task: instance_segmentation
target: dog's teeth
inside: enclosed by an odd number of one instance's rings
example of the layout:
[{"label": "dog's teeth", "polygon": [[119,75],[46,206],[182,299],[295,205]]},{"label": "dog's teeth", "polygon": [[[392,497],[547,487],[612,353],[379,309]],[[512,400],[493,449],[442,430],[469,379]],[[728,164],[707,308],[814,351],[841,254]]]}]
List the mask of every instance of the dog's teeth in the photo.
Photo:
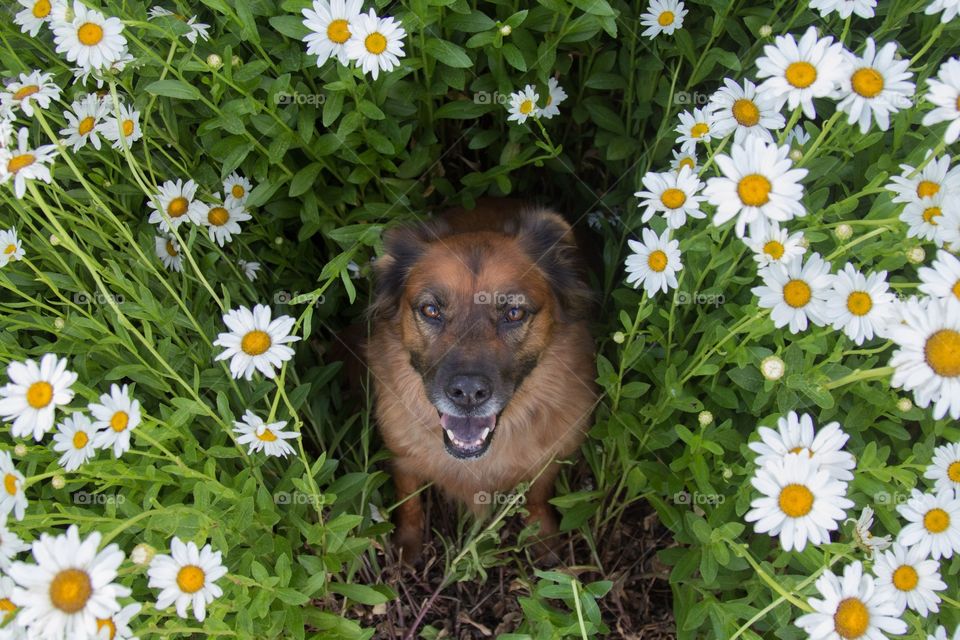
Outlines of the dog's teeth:
[{"label": "dog's teeth", "polygon": [[490,432],[490,428],[485,428],[481,435],[479,439],[480,442],[484,441]]},{"label": "dog's teeth", "polygon": [[450,440],[456,442],[456,439],[453,433],[450,429],[447,429],[446,432]]}]

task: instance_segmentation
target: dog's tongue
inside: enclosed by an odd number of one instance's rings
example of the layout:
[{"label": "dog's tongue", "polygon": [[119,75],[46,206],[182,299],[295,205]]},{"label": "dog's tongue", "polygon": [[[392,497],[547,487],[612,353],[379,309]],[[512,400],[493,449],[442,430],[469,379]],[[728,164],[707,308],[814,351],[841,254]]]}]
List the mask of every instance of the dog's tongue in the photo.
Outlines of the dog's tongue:
[{"label": "dog's tongue", "polygon": [[484,439],[494,428],[496,423],[496,416],[494,415],[479,417],[460,417],[447,414],[441,412],[440,421],[443,428],[454,435],[456,439],[462,442],[469,443]]}]

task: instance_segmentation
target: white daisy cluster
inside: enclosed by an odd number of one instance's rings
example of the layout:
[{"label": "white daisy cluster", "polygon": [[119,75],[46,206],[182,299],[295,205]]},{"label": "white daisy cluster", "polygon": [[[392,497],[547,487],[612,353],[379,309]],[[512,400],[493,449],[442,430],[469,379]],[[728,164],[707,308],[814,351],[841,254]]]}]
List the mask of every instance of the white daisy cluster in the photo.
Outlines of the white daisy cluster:
[{"label": "white daisy cluster", "polygon": [[389,72],[398,67],[400,58],[405,56],[403,39],[407,36],[404,28],[391,17],[379,17],[372,8],[365,14],[362,10],[362,0],[313,0],[312,8],[302,9],[303,24],[311,32],[304,38],[308,54],[316,55],[318,67],[335,57],[341,65],[349,66],[351,62],[376,79],[381,71]]},{"label": "white daisy cluster", "polygon": [[543,107],[538,106],[539,96],[534,85],[527,84],[523,90],[512,93],[509,97],[509,102],[507,109],[509,113],[508,120],[521,124],[525,123],[528,118],[542,119],[550,119],[559,113],[559,106],[568,96],[556,79],[551,77],[548,81],[547,96]]},{"label": "white daisy cluster", "polygon": [[169,17],[177,20],[184,24],[187,29],[183,36],[192,44],[196,44],[199,39],[205,41],[209,39],[209,33],[210,25],[200,22],[195,14],[188,19],[179,14],[175,13],[155,4],[148,12],[148,18],[152,19],[165,18]]},{"label": "white daisy cluster", "polygon": [[[908,501],[896,508],[907,522],[893,543],[888,536],[875,536],[869,531],[873,523],[873,510],[866,506],[852,531],[857,545],[865,551],[873,573],[868,573],[859,559],[844,567],[842,579],[827,569],[817,581],[816,588],[821,597],[807,600],[813,612],[799,617],[795,622],[813,638],[843,638],[880,637],[879,633],[902,634],[908,629],[901,617],[908,608],[923,616],[939,612],[939,592],[947,588],[940,575],[940,561],[960,552],[960,500],[956,492],[960,485],[960,448],[955,443],[936,448],[933,461],[924,476],[936,483],[935,493],[925,494],[915,490]],[[815,431],[811,415],[792,412],[778,420],[777,429],[759,427],[760,440],[747,445],[755,452],[757,469],[750,483],[763,495],[753,500],[744,520],[754,523],[755,532],[777,536],[784,551],[803,551],[807,544],[826,544],[854,503],[846,497],[848,483],[854,479],[855,459],[844,447],[849,437],[835,421]]]},{"label": "white daisy cluster", "polygon": [[953,247],[960,247],[960,167],[951,167],[951,157],[947,155],[937,158],[933,156],[932,151],[928,151],[920,169],[906,164],[900,164],[901,175],[892,177],[886,188],[894,194],[893,202],[904,204],[899,218],[907,225],[907,236],[933,242],[938,248],[948,244]]}]

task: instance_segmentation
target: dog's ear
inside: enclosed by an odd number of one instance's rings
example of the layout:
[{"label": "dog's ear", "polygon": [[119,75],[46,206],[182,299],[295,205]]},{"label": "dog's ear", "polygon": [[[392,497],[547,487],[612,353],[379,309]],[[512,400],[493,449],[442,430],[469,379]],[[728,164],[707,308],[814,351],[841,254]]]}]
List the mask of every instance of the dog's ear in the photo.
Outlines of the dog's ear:
[{"label": "dog's ear", "polygon": [[594,296],[586,282],[585,271],[571,226],[558,214],[545,210],[524,211],[514,229],[519,244],[546,277],[559,304],[561,321],[578,321],[588,317],[594,301]]},{"label": "dog's ear", "polygon": [[383,235],[384,253],[374,261],[374,283],[372,299],[367,312],[371,318],[388,317],[395,312],[410,271],[426,250],[429,243],[446,235],[449,231],[448,224],[438,218],[420,224],[396,227],[386,230]]}]

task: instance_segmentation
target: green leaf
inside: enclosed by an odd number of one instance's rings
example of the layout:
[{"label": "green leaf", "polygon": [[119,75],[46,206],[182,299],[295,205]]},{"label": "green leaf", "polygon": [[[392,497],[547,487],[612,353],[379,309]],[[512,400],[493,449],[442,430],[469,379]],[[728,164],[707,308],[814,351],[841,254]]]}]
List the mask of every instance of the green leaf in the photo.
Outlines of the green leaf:
[{"label": "green leaf", "polygon": [[195,87],[177,79],[166,79],[156,81],[146,86],[145,90],[149,93],[156,95],[186,100],[198,100],[202,97],[200,91]]},{"label": "green leaf", "polygon": [[[379,585],[383,591],[377,589],[366,585],[346,583],[329,583],[329,590],[360,604],[371,606],[388,602],[397,596],[384,585]],[[389,592],[384,594],[383,590]]]},{"label": "green leaf", "polygon": [[301,195],[311,189],[316,181],[317,177],[322,169],[322,165],[317,161],[306,166],[297,172],[291,181],[288,193],[289,197],[296,197]]},{"label": "green leaf", "polygon": [[459,68],[468,68],[472,67],[474,63],[462,48],[448,41],[435,38],[430,38],[425,42],[424,50],[430,55],[438,61],[448,66]]}]

